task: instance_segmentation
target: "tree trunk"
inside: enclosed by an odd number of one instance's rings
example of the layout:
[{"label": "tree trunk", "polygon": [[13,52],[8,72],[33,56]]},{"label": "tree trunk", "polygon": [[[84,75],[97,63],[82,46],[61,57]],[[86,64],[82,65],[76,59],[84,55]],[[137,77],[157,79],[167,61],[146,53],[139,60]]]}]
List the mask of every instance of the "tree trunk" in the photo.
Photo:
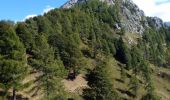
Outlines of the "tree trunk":
[{"label": "tree trunk", "polygon": [[8,93],[8,89],[5,88],[5,93],[3,97],[3,100],[6,100]]},{"label": "tree trunk", "polygon": [[12,100],[16,100],[16,89],[14,87],[13,92],[13,96]]}]

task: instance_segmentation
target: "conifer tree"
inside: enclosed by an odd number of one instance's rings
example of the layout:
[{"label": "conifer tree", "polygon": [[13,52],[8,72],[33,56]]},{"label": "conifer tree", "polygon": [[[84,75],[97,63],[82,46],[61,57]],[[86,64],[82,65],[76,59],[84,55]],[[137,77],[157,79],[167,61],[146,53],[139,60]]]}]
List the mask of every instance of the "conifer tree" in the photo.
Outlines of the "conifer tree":
[{"label": "conifer tree", "polygon": [[61,61],[59,60],[61,59],[56,59],[55,61],[54,56],[54,52],[53,50],[49,45],[46,38],[44,37],[46,36],[41,35],[36,38],[36,47],[33,51],[34,56],[32,60],[31,61],[31,65],[37,70],[41,72],[42,72],[42,76],[40,80],[40,84],[43,88],[45,94],[45,98],[48,100],[49,100],[54,92],[59,92],[55,90],[60,87],[55,87],[57,86],[56,84],[60,85],[60,78],[63,77],[64,77],[65,73],[63,65]]},{"label": "conifer tree", "polygon": [[131,65],[131,57],[130,52],[127,46],[124,42],[122,38],[123,37],[121,37],[118,42],[117,45],[117,49],[115,57],[121,62],[127,65],[127,69],[130,69]]},{"label": "conifer tree", "polygon": [[90,89],[86,89],[83,94],[84,94],[84,96],[85,100],[120,100],[120,98],[116,92],[114,91],[113,86],[111,82],[111,80],[109,80],[108,76],[109,72],[106,67],[107,67],[106,63],[108,62],[99,60],[97,63],[97,65],[95,69],[91,71],[88,77],[88,78]]},{"label": "conifer tree", "polygon": [[27,72],[27,67],[26,52],[23,45],[20,41],[15,32],[14,27],[10,25],[3,21],[1,21],[0,24],[0,83],[4,85],[6,88],[6,90],[11,89],[13,90],[13,100],[16,100],[16,93],[18,89],[22,86],[22,81],[25,77]]}]

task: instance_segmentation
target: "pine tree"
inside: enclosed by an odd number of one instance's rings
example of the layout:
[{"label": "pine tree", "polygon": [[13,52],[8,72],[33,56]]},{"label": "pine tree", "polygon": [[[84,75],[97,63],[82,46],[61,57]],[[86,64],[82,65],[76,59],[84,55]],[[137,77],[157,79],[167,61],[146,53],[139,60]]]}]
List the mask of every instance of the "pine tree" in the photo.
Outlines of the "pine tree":
[{"label": "pine tree", "polygon": [[135,77],[137,76],[132,76],[134,77],[131,77],[129,85],[130,87],[130,89],[134,95],[135,96],[137,96],[138,91],[139,87],[139,80]]},{"label": "pine tree", "polygon": [[27,72],[27,65],[26,56],[26,52],[23,45],[19,40],[19,39],[16,34],[13,26],[10,25],[5,22],[0,22],[0,83],[4,85],[6,88],[6,90],[11,89],[13,90],[13,100],[16,100],[16,93],[18,89],[22,86],[22,81],[25,77]]},{"label": "pine tree", "polygon": [[122,82],[125,82],[126,77],[126,73],[124,65],[119,66],[121,67],[121,78]]},{"label": "pine tree", "polygon": [[41,35],[36,38],[36,47],[33,51],[33,55],[34,55],[33,59],[31,61],[31,65],[37,70],[43,73],[41,79],[39,81],[41,87],[42,85],[45,94],[45,98],[48,100],[50,99],[54,92],[59,92],[57,91],[59,87],[55,87],[58,85],[55,85],[60,83],[60,78],[65,76],[65,73],[63,65],[60,59],[54,59],[54,52],[52,48],[51,48],[47,42],[47,39],[42,35]]},{"label": "pine tree", "polygon": [[142,60],[143,60],[141,52],[136,46],[132,46],[131,52],[131,56],[132,60],[131,58],[131,64],[133,71],[133,72],[136,76],[139,72],[140,70],[140,65]]},{"label": "pine tree", "polygon": [[16,33],[19,37],[21,41],[24,45],[27,51],[27,53],[30,53],[32,48],[34,44],[34,37],[32,33],[31,34],[29,27],[28,29],[28,24],[24,23],[18,23],[16,29]]},{"label": "pine tree", "polygon": [[97,65],[95,69],[91,71],[89,75],[88,74],[88,78],[90,89],[86,89],[83,94],[85,95],[83,95],[85,99],[86,100],[120,100],[120,98],[116,92],[114,91],[113,86],[110,79],[108,77],[109,72],[106,67],[107,67],[106,61],[102,61],[100,59],[97,63]]},{"label": "pine tree", "polygon": [[117,49],[115,57],[121,62],[127,65],[127,69],[130,69],[131,65],[131,57],[130,52],[127,46],[124,42],[122,38],[122,36],[118,41],[117,45]]}]

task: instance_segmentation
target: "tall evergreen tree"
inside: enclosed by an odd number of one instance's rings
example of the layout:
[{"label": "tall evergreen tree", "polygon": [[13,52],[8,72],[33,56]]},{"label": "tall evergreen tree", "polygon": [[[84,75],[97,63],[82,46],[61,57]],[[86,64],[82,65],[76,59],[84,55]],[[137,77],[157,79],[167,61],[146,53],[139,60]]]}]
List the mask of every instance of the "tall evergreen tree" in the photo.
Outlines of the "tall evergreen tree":
[{"label": "tall evergreen tree", "polygon": [[117,49],[115,57],[121,62],[127,65],[127,69],[130,69],[131,65],[131,58],[130,51],[126,44],[124,42],[122,38],[122,36],[117,42]]},{"label": "tall evergreen tree", "polygon": [[111,82],[111,80],[109,80],[108,75],[109,77],[109,72],[107,68],[106,61],[100,61],[100,59],[97,63],[97,65],[95,69],[91,71],[88,77],[88,78],[90,89],[86,89],[83,94],[84,94],[84,96],[85,100],[120,100],[120,98],[116,92],[114,91],[113,86]]},{"label": "tall evergreen tree", "polygon": [[4,85],[6,88],[6,90],[11,89],[13,90],[13,100],[16,100],[16,93],[18,89],[22,86],[22,81],[25,77],[27,72],[27,67],[26,52],[23,45],[20,41],[15,32],[14,27],[7,23],[3,21],[1,21],[0,24],[0,83]]},{"label": "tall evergreen tree", "polygon": [[32,33],[29,31],[32,29],[28,28],[28,24],[24,23],[18,23],[16,29],[16,33],[19,37],[21,41],[24,45],[27,51],[27,53],[30,53],[32,48],[34,45],[34,37]]},{"label": "tall evergreen tree", "polygon": [[40,80],[40,84],[43,88],[45,94],[45,98],[48,100],[49,100],[54,92],[59,92],[55,90],[60,87],[55,87],[58,85],[55,85],[60,83],[60,81],[59,81],[62,76],[63,78],[65,74],[63,65],[60,59],[54,59],[54,52],[52,48],[49,45],[45,36],[41,35],[37,37],[35,42],[36,46],[37,47],[33,50],[33,54],[34,56],[31,60],[31,65],[36,69],[41,72],[42,72],[42,76]]}]

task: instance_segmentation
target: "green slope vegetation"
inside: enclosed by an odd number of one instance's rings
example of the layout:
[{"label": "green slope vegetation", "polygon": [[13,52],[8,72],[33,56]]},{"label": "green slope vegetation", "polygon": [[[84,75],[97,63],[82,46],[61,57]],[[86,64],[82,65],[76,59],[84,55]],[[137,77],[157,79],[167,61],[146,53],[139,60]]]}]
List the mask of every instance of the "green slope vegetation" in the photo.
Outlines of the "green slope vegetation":
[{"label": "green slope vegetation", "polygon": [[[164,26],[158,28],[153,25],[149,17],[148,19],[150,23],[145,27],[145,31],[143,34],[131,33],[127,33],[123,28],[119,29],[115,27],[115,24],[120,22],[121,15],[120,14],[120,5],[118,4],[108,6],[106,3],[100,2],[97,0],[90,0],[86,2],[78,4],[69,9],[55,9],[43,15],[28,19],[24,22],[19,22],[15,24],[9,21],[1,21],[0,24],[0,99],[24,100],[24,98],[30,100],[99,100],[158,100],[160,99],[165,100],[170,100],[170,86],[168,83],[170,82],[170,71],[169,67],[170,51],[170,27]],[[76,80],[78,75],[83,76],[79,79],[84,79],[82,83],[87,83],[88,87],[84,88],[79,87],[81,92],[69,92],[63,84],[63,80],[77,82]],[[135,43],[129,43],[127,38],[135,39]]]}]

